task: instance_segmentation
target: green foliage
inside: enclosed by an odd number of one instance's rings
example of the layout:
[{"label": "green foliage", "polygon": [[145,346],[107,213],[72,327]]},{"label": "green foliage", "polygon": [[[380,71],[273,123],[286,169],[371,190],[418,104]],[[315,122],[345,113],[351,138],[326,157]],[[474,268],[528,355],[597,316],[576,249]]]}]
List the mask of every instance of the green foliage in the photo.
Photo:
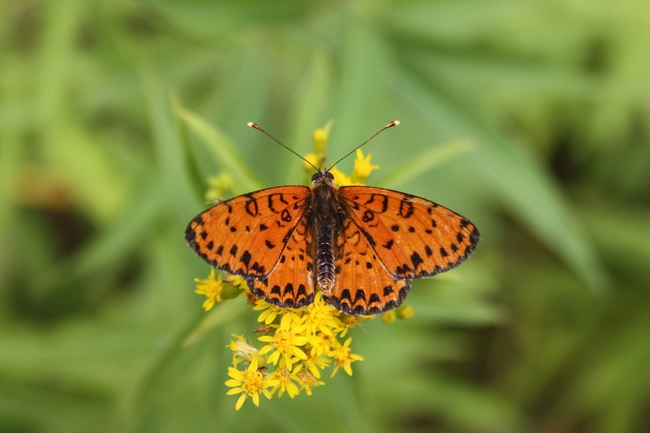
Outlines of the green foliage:
[{"label": "green foliage", "polygon": [[[650,430],[650,228],[650,80],[650,4],[634,1],[431,0],[334,2],[290,0],[93,2],[81,0],[0,1],[0,432],[196,431],[513,432],[642,432]],[[340,374],[309,396],[275,399],[234,412],[234,398],[225,396],[230,335],[254,329],[254,314],[238,299],[204,313],[192,279],[207,276],[207,268],[183,242],[183,228],[205,205],[207,177],[227,171],[243,190],[303,181],[302,162],[245,124],[256,121],[300,154],[309,153],[312,130],[333,120],[329,149],[333,161],[393,119],[403,122],[363,148],[381,168],[367,183],[406,191],[437,201],[469,217],[484,235],[475,255],[457,271],[415,283],[407,300],[416,317],[387,325],[376,319],[355,332],[355,352],[363,356],[351,378]]]}]

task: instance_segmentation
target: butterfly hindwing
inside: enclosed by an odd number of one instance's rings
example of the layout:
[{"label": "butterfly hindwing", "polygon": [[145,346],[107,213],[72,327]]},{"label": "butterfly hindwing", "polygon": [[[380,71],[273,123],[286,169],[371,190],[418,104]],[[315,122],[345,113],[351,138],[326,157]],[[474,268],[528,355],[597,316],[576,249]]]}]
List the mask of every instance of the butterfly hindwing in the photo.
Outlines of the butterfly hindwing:
[{"label": "butterfly hindwing", "polygon": [[307,222],[303,219],[294,230],[288,242],[277,263],[268,276],[260,279],[251,277],[247,279],[248,286],[254,295],[264,297],[268,303],[281,307],[292,308],[301,308],[314,302],[314,286],[313,271],[314,267],[312,235],[307,226]]},{"label": "butterfly hindwing", "polygon": [[350,217],[359,228],[379,259],[395,279],[410,279],[431,276],[455,267],[468,257],[475,248],[480,236],[475,226],[466,218],[436,203],[404,193],[375,187],[357,186],[347,186],[339,188],[339,194],[346,206],[346,210]]},{"label": "butterfly hindwing", "polygon": [[373,315],[399,306],[406,296],[410,287],[409,281],[404,279],[398,280],[391,275],[378,258],[372,247],[360,229],[350,218],[343,220],[343,227],[338,227],[334,234],[335,244],[335,251],[336,281],[330,294],[323,294],[326,302],[338,309],[349,314],[360,315]]},{"label": "butterfly hindwing", "polygon": [[236,197],[218,204],[200,214],[191,221],[185,232],[185,238],[188,243],[206,262],[227,272],[251,278],[263,278],[269,275],[278,262],[295,229],[301,221],[304,211],[303,206],[310,193],[310,189],[305,186],[284,186],[266,189]]}]

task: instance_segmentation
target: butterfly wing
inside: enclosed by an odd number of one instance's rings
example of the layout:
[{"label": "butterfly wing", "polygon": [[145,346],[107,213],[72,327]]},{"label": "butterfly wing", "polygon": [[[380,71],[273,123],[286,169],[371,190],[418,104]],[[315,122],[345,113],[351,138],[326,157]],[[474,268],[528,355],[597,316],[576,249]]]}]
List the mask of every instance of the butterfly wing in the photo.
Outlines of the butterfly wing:
[{"label": "butterfly wing", "polygon": [[410,287],[409,281],[405,279],[396,279],[382,264],[373,248],[359,226],[351,218],[343,219],[343,226],[336,228],[334,233],[335,245],[334,249],[336,278],[334,286],[329,294],[323,294],[324,300],[334,307],[348,314],[359,315],[371,315],[395,308],[401,304],[406,296]]},{"label": "butterfly wing", "polygon": [[236,197],[218,204],[200,214],[191,221],[185,232],[185,238],[189,245],[208,263],[231,274],[241,275],[249,279],[263,279],[273,272],[288,244],[294,240],[293,234],[297,226],[301,223],[306,201],[310,194],[310,189],[305,186],[284,186],[266,189]]},{"label": "butterfly wing", "polygon": [[436,203],[404,193],[375,187],[355,186],[347,186],[339,188],[339,195],[346,206],[347,212],[387,271],[397,280],[427,277],[450,269],[458,265],[473,252],[480,238],[478,230],[468,219]]},{"label": "butterfly wing", "polygon": [[313,275],[314,261],[312,234],[303,218],[293,232],[275,267],[267,277],[263,278],[247,277],[248,286],[256,296],[264,296],[267,302],[280,307],[293,308],[301,308],[314,302],[314,280]]}]

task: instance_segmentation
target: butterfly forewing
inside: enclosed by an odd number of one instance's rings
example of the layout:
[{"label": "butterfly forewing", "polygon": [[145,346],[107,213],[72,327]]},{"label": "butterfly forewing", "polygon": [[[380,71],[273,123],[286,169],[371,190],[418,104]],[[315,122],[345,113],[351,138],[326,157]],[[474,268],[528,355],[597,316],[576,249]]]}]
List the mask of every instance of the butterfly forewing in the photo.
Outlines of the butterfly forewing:
[{"label": "butterfly forewing", "polygon": [[340,187],[339,194],[346,205],[346,211],[362,233],[387,271],[396,279],[410,279],[430,276],[457,266],[474,250],[479,238],[479,232],[470,221],[458,214],[433,202],[401,192],[372,187],[358,186]]},{"label": "butterfly forewing", "polygon": [[272,272],[302,218],[305,200],[310,196],[310,189],[305,186],[286,186],[266,189],[237,197],[220,203],[200,214],[191,221],[185,232],[185,237],[188,243],[206,262],[227,272],[251,278],[265,278]]}]

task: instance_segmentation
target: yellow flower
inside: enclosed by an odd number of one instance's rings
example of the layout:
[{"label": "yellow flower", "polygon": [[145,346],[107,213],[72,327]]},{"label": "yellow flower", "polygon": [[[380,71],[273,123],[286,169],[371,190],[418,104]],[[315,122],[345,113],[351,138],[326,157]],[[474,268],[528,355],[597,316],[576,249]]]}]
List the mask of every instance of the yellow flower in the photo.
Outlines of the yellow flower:
[{"label": "yellow flower", "polygon": [[281,397],[284,393],[286,391],[288,395],[292,398],[299,394],[300,390],[294,381],[296,382],[300,382],[299,378],[296,374],[292,373],[286,367],[281,369],[277,369],[272,373],[268,376],[272,379],[277,380],[277,383],[271,393],[273,393],[278,389],[278,397]]},{"label": "yellow flower", "polygon": [[319,167],[319,159],[317,155],[313,154],[307,154],[304,158],[309,162],[303,162],[304,169],[311,173],[315,169],[311,166]]},{"label": "yellow flower", "polygon": [[267,388],[278,385],[277,380],[269,378],[259,371],[257,358],[254,357],[246,371],[240,371],[233,367],[229,367],[228,375],[232,378],[224,383],[232,389],[227,392],[227,395],[241,394],[236,403],[236,410],[240,409],[247,397],[251,397],[255,405],[259,407],[259,398],[260,392],[269,399],[272,397],[271,393]]},{"label": "yellow flower", "polygon": [[301,370],[297,375],[299,379],[301,386],[305,391],[308,396],[312,395],[312,388],[319,386],[324,385],[324,382],[317,380],[317,378],[312,375],[312,373],[306,370]]},{"label": "yellow flower", "polygon": [[303,346],[310,341],[310,337],[299,335],[304,329],[304,325],[295,326],[295,321],[290,315],[290,313],[286,313],[283,317],[279,326],[273,325],[276,329],[274,336],[262,336],[257,339],[260,341],[269,343],[261,349],[259,353],[263,355],[273,351],[266,361],[275,365],[282,359],[284,366],[290,370],[294,362],[298,359],[307,359],[307,356],[299,346]]},{"label": "yellow flower", "polygon": [[339,170],[336,166],[332,168],[328,171],[334,176],[334,182],[337,186],[341,187],[342,186],[352,185],[353,183],[352,179]]},{"label": "yellow flower", "polygon": [[258,299],[255,303],[254,310],[266,310],[258,317],[257,321],[261,323],[269,324],[273,323],[278,316],[283,314],[289,311],[288,309],[274,306],[268,303],[263,299]]},{"label": "yellow flower", "polygon": [[394,309],[383,313],[381,316],[382,321],[388,324],[392,323],[396,320],[397,316]]},{"label": "yellow flower", "polygon": [[319,128],[314,131],[313,136],[313,145],[314,151],[318,154],[323,154],[327,149],[327,145],[329,136],[329,132],[333,126],[333,122],[331,119],[323,128]]},{"label": "yellow flower", "polygon": [[330,360],[321,356],[309,356],[307,360],[303,360],[296,368],[294,371],[294,375],[298,373],[304,368],[310,372],[315,378],[320,379],[320,373],[319,369],[323,369],[329,366],[331,362]]},{"label": "yellow flower", "polygon": [[343,337],[347,334],[348,330],[355,327],[363,320],[372,320],[376,317],[374,315],[370,316],[355,316],[349,315],[342,313],[340,317],[344,326],[342,331],[339,335],[339,337]]},{"label": "yellow flower", "polygon": [[[235,341],[231,341],[228,346],[233,353],[233,365],[237,365],[240,361],[246,361],[251,362],[253,358],[258,357],[259,350],[246,341],[243,336],[239,335],[231,334],[238,339]],[[262,357],[262,361],[264,361],[264,357]]]},{"label": "yellow flower", "polygon": [[335,346],[329,356],[333,358],[336,364],[332,373],[331,377],[335,377],[334,376],[339,369],[342,368],[348,375],[352,375],[351,363],[355,361],[362,361],[363,357],[352,353],[349,347],[352,339],[350,336],[343,345],[339,344]]},{"label": "yellow flower", "polygon": [[226,282],[233,286],[238,288],[244,291],[242,295],[246,296],[246,292],[250,292],[248,286],[244,277],[236,275],[233,275],[228,277],[225,281]]},{"label": "yellow flower", "polygon": [[329,128],[319,128],[314,131],[313,136],[313,145],[315,152],[320,153],[325,151],[327,146],[328,139],[329,133]]},{"label": "yellow flower", "polygon": [[369,153],[365,159],[361,149],[357,149],[356,156],[354,163],[354,168],[352,176],[352,180],[357,183],[363,184],[372,171],[379,168],[379,166],[373,166],[370,162],[371,156]]},{"label": "yellow flower", "polygon": [[327,335],[331,335],[341,329],[342,324],[338,317],[339,312],[335,309],[327,304],[323,301],[321,292],[319,291],[315,295],[313,304],[308,306],[303,309],[302,318],[307,331],[310,334],[315,334],[319,331]]},{"label": "yellow flower", "polygon": [[410,306],[405,305],[398,308],[396,311],[397,318],[401,320],[404,320],[412,318],[415,314],[413,310]]},{"label": "yellow flower", "polygon": [[334,340],[336,340],[336,336],[332,334],[333,335],[327,335],[320,332],[315,336],[314,336],[311,342],[310,356],[317,357],[323,354],[327,354],[330,350]]},{"label": "yellow flower", "polygon": [[204,295],[208,298],[203,302],[203,308],[207,311],[213,308],[215,302],[221,302],[222,298],[223,282],[220,274],[216,280],[214,267],[205,281],[197,278],[193,281],[197,282],[195,293]]}]

